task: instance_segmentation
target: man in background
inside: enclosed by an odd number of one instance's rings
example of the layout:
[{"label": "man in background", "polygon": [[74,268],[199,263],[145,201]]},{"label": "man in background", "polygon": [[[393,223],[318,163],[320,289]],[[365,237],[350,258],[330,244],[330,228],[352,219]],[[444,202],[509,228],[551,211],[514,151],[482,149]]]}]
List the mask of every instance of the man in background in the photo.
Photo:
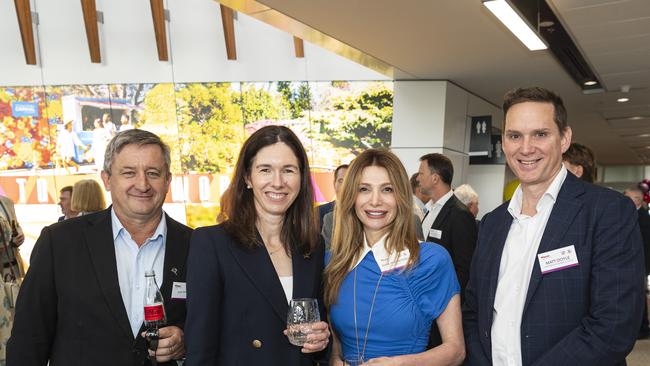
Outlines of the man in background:
[{"label": "man in background", "polygon": [[464,184],[454,189],[454,194],[462,203],[466,205],[469,210],[476,219],[479,211],[479,199],[478,195],[472,187],[468,184]]},{"label": "man in background", "polygon": [[[349,166],[348,164],[344,164],[337,167],[334,172],[334,184],[335,194],[338,195],[343,182],[343,180]],[[335,200],[331,201],[318,207],[319,213],[319,218],[321,226],[323,226],[323,221],[324,217],[327,213],[332,212],[335,206]]]},{"label": "man in background", "polygon": [[[427,195],[422,192],[420,185],[417,179],[419,173],[415,173],[411,176],[410,181],[413,193],[414,212],[417,216],[421,223],[428,212],[428,209],[426,208],[426,204],[431,198]],[[421,228],[418,228],[418,231],[421,231]]]},{"label": "man in background", "polygon": [[59,205],[63,214],[63,215],[58,218],[58,222],[68,219],[72,217],[75,217],[79,214],[71,209],[71,200],[72,196],[73,188],[72,186],[65,186],[60,190]]},{"label": "man in background", "polygon": [[[624,195],[630,198],[636,207],[638,214],[638,220],[644,247],[645,259],[645,276],[646,282],[644,288],[647,293],[647,278],[650,273],[650,215],[643,205],[643,192],[637,187],[633,187],[625,190]],[[648,312],[647,299],[644,300],[644,308],[641,326],[638,337],[640,339],[644,339],[650,337],[650,326],[648,316]]]},{"label": "man in background", "polygon": [[568,170],[577,177],[592,184],[596,179],[596,169],[595,156],[591,149],[584,145],[577,143],[571,143],[568,150],[563,153],[563,163]]}]

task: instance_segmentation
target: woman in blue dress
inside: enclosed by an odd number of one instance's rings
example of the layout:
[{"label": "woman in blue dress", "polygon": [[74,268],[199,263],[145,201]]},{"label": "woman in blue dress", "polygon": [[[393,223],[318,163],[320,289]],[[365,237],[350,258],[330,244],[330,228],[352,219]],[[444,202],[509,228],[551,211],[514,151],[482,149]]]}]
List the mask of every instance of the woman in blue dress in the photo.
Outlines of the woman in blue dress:
[{"label": "woman in blue dress", "polygon": [[[461,319],[459,286],[450,257],[444,248],[434,243],[420,243],[416,237],[416,229],[412,221],[412,196],[409,179],[403,166],[395,155],[385,149],[370,149],[359,155],[351,164],[344,181],[341,194],[337,201],[331,253],[327,258],[325,302],[329,309],[334,336],[331,365],[458,365],[463,361],[465,352]],[[443,342],[440,346],[426,350],[431,324],[435,321],[440,331]]]}]

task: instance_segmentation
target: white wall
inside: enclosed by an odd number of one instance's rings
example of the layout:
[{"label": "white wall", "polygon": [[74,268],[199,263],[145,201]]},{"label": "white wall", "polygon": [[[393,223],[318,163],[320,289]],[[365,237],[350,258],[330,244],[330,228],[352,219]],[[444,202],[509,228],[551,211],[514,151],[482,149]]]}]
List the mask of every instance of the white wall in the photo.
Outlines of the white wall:
[{"label": "white wall", "polygon": [[212,0],[165,1],[170,14],[167,30],[171,62],[162,62],[158,59],[149,1],[117,0],[97,0],[97,9],[104,12],[104,24],[99,24],[102,64],[91,64],[85,33],[81,5],[78,0],[32,0],[32,10],[39,13],[40,24],[34,27],[39,61],[37,66],[26,65],[13,1],[0,1],[0,49],[4,50],[0,62],[0,85],[55,85],[74,84],[183,82],[305,80],[388,80],[387,77],[330,52],[305,42],[305,59],[295,58],[292,35],[242,14],[237,14],[235,25],[238,60],[228,61],[226,56],[219,4]]}]

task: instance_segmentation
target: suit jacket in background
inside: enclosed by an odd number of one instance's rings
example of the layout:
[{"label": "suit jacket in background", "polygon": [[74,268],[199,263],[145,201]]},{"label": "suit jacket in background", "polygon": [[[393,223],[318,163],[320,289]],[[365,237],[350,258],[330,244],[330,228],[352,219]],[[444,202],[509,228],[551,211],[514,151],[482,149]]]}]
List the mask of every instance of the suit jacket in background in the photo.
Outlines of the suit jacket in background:
[{"label": "suit jacket in background", "polygon": [[[187,347],[187,366],[229,366],[234,365],[303,366],[314,364],[314,354],[301,354],[301,347],[293,346],[283,334],[286,324],[289,306],[281,283],[265,247],[257,246],[252,249],[245,248],[231,237],[221,225],[196,229],[192,237],[190,254],[188,260],[188,313],[185,331],[185,339]],[[324,253],[322,243],[308,256],[292,252],[293,278],[293,298],[318,298],[321,320],[326,321],[326,314],[322,304],[322,274],[324,262]]]},{"label": "suit jacket in background", "polygon": [[443,206],[431,227],[433,229],[441,231],[441,238],[433,237],[431,232],[425,233],[427,236],[426,241],[440,244],[448,251],[452,259],[454,266],[461,288],[461,298],[464,298],[464,290],[469,278],[470,266],[477,239],[477,227],[474,217],[464,204],[453,195],[449,199]]},{"label": "suit jacket in background", "polygon": [[[631,201],[618,192],[586,183],[569,173],[563,183],[543,234],[537,254],[573,245],[580,265],[542,275],[538,259],[534,264],[523,311],[521,326],[521,352],[523,365],[549,366],[572,365],[624,365],[626,356],[634,345],[639,328],[644,295],[643,262],[637,216]],[[465,365],[492,365],[491,329],[495,296],[503,248],[513,219],[507,210],[507,202],[482,218],[477,248],[472,265],[463,311],[463,320],[467,355]]]},{"label": "suit jacket in background", "polygon": [[[111,222],[111,208],[96,213],[69,219],[44,228],[32,252],[30,268],[23,283],[18,297],[12,334],[7,346],[7,366],[44,366],[48,364],[52,366],[115,366],[148,365],[146,345],[140,333],[134,338],[120,291]],[[183,328],[186,314],[185,300],[171,300],[172,282],[185,282],[186,265],[191,229],[175,221],[164,214],[167,226],[163,279],[161,290],[164,299],[168,325],[174,325]]]},{"label": "suit jacket in background", "polygon": [[648,211],[642,207],[638,209],[638,218],[643,244],[645,256],[645,271],[646,275],[650,275],[650,215]]},{"label": "suit jacket in background", "polygon": [[323,224],[324,217],[327,213],[332,212],[333,212],[335,205],[336,201],[332,201],[318,206],[319,220],[319,222],[322,228]]}]

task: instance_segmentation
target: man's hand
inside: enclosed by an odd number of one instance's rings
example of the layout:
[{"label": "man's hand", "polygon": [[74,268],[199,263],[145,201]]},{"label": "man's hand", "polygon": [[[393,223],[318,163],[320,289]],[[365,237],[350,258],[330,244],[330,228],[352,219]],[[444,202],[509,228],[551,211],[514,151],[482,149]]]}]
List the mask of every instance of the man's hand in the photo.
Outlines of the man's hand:
[{"label": "man's hand", "polygon": [[[184,334],[183,330],[175,326],[168,326],[159,329],[159,336],[158,347],[156,351],[148,350],[150,356],[156,356],[157,362],[166,362],[182,358],[185,353]],[[141,337],[145,337],[145,332],[143,332]]]}]

